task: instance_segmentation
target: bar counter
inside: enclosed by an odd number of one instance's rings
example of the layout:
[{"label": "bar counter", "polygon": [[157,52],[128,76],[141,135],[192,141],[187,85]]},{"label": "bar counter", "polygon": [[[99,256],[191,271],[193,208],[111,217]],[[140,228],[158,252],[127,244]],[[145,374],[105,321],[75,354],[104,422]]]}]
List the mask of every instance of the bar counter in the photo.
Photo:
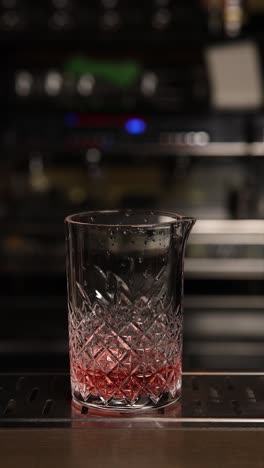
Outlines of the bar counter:
[{"label": "bar counter", "polygon": [[100,417],[84,407],[79,412],[71,404],[68,374],[31,373],[21,374],[0,374],[0,468],[44,468],[61,467],[65,468],[100,467],[119,468],[123,467],[202,468],[264,468],[264,373],[258,373],[185,373],[183,377],[183,392],[181,401],[169,407],[152,412],[133,416],[123,415],[119,417],[106,415]]},{"label": "bar counter", "polygon": [[188,429],[174,430],[125,430],[119,429],[111,431],[105,430],[77,429],[73,430],[63,429],[54,429],[0,430],[0,445],[1,449],[0,462],[2,468],[47,468],[60,467],[67,468],[100,467],[119,468],[129,467],[160,468],[228,468],[264,468],[264,430],[240,429],[231,430]]}]

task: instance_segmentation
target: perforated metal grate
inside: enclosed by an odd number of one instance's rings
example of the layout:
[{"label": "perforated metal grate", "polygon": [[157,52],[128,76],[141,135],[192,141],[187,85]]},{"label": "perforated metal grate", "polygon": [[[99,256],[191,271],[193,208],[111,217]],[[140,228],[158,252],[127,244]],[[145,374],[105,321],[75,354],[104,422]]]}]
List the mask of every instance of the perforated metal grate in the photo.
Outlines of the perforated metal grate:
[{"label": "perforated metal grate", "polygon": [[133,417],[125,415],[119,418],[108,415],[99,417],[83,406],[82,412],[73,408],[71,404],[70,383],[68,374],[25,374],[21,375],[17,374],[0,374],[0,427],[59,427],[131,427],[180,427],[188,425],[245,426],[264,426],[264,373],[252,374],[225,374],[219,373],[199,374],[184,374],[183,383],[183,394],[180,402],[175,405],[149,413],[137,414]]}]

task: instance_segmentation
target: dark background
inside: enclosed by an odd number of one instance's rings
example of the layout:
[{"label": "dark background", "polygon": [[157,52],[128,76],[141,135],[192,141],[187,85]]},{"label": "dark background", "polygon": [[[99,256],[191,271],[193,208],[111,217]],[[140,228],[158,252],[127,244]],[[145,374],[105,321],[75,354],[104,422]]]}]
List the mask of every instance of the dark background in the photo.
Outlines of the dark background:
[{"label": "dark background", "polygon": [[[0,365],[2,370],[66,368],[68,359],[64,232],[63,220],[65,215],[83,210],[114,208],[147,208],[173,210],[197,217],[198,221],[189,242],[186,264],[185,299],[185,369],[248,370],[262,369],[264,354],[264,301],[263,290],[264,268],[264,139],[264,113],[262,97],[253,104],[241,90],[241,105],[215,105],[214,94],[216,85],[206,58],[210,48],[238,46],[234,69],[238,69],[242,60],[239,49],[250,42],[257,54],[257,77],[263,89],[264,4],[262,0],[229,1],[161,0],[49,0],[0,0],[0,44],[1,58],[0,81],[1,112],[0,123],[0,248],[1,252],[0,275]],[[237,91],[244,78],[237,79]]]}]

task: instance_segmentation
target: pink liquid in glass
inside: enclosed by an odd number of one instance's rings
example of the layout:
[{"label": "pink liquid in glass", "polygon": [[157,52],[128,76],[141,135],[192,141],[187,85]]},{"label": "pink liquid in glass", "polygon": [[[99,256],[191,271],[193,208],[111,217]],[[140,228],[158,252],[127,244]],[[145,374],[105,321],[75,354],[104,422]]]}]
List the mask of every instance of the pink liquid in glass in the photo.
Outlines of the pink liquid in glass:
[{"label": "pink liquid in glass", "polygon": [[112,399],[123,400],[132,404],[139,398],[149,398],[156,403],[160,400],[161,396],[168,392],[174,399],[180,389],[181,383],[181,359],[178,359],[176,365],[168,365],[155,369],[153,366],[146,368],[136,363],[127,370],[120,365],[116,365],[112,370],[104,371],[96,366],[88,367],[84,367],[77,363],[72,363],[72,374],[76,379],[78,387],[85,398],[100,396],[103,401],[108,402]]}]

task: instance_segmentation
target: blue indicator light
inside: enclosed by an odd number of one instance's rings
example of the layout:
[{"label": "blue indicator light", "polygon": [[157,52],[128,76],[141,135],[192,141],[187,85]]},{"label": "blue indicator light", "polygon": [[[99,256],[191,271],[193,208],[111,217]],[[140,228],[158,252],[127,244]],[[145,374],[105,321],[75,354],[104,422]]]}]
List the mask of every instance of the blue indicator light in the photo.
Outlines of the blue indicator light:
[{"label": "blue indicator light", "polygon": [[146,130],[146,122],[143,120],[139,118],[130,118],[125,124],[125,128],[128,133],[135,135],[141,134],[145,132]]},{"label": "blue indicator light", "polygon": [[79,118],[78,114],[74,113],[67,113],[65,116],[65,125],[68,127],[74,127],[78,126],[79,122]]}]

